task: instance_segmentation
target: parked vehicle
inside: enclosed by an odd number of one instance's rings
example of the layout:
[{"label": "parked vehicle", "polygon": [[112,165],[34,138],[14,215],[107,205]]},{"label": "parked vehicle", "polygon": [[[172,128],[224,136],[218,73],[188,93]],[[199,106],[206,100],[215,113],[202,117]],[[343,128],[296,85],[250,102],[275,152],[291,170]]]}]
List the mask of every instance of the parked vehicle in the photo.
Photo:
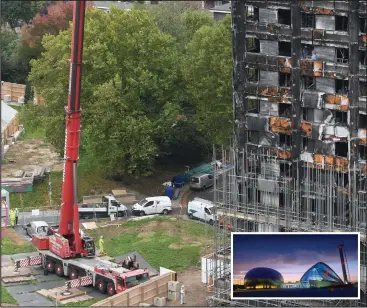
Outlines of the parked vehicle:
[{"label": "parked vehicle", "polygon": [[47,235],[49,228],[49,224],[44,221],[33,221],[24,226],[23,227],[28,235],[31,237],[35,234],[42,235]]},{"label": "parked vehicle", "polygon": [[213,203],[207,200],[200,198],[194,198],[194,200],[190,201],[188,204],[188,210],[187,214],[190,219],[197,219],[213,225],[213,224],[215,220],[213,213],[213,209],[214,205]]},{"label": "parked vehicle", "polygon": [[90,219],[96,217],[96,218],[109,217],[113,214],[117,217],[122,217],[127,215],[128,208],[119,201],[112,195],[107,196],[99,197],[88,200],[85,196],[83,199],[84,203],[79,205],[79,214],[80,218]]},{"label": "parked vehicle", "polygon": [[100,10],[106,13],[110,13],[110,9],[107,7],[96,7],[96,9]]},{"label": "parked vehicle", "polygon": [[172,203],[170,198],[166,196],[158,196],[154,197],[151,197],[145,198],[140,201],[137,203],[132,207],[133,213],[135,215],[141,216],[145,215],[156,214],[162,214],[166,215],[170,212],[172,211]]},{"label": "parked vehicle", "polygon": [[210,187],[213,186],[214,182],[214,178],[212,174],[208,174],[198,173],[191,176],[190,181],[190,187],[191,189],[200,190],[205,190]]}]

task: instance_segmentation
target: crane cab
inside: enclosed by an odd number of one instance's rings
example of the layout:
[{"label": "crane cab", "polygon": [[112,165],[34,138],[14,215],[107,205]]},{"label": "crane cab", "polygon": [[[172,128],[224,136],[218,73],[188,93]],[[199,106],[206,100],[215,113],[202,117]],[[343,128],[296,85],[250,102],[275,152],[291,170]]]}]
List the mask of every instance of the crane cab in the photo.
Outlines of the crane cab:
[{"label": "crane cab", "polygon": [[85,235],[82,239],[82,248],[84,253],[83,254],[87,257],[94,257],[95,255],[95,245],[93,239],[90,238],[86,236]]}]

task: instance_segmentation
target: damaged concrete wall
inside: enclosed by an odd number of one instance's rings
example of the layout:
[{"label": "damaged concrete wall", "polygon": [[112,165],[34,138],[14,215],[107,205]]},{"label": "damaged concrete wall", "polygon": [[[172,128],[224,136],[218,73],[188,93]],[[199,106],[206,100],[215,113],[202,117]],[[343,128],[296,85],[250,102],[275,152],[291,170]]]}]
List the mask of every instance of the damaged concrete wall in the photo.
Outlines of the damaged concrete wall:
[{"label": "damaged concrete wall", "polygon": [[273,103],[266,101],[260,100],[260,112],[258,112],[262,115],[274,116],[278,116],[279,114],[279,104],[277,103]]},{"label": "damaged concrete wall", "polygon": [[335,80],[321,77],[317,77],[315,78],[316,82],[316,90],[321,92],[330,93],[335,93]]},{"label": "damaged concrete wall", "polygon": [[322,61],[330,61],[334,62],[336,59],[336,51],[335,47],[330,47],[314,46],[314,50],[315,50],[317,56],[317,60]]},{"label": "damaged concrete wall", "polygon": [[325,15],[316,15],[315,18],[316,25],[316,29],[329,30],[335,30],[335,16]]},{"label": "damaged concrete wall", "polygon": [[261,23],[270,24],[274,24],[278,22],[278,12],[275,10],[269,9],[259,8],[259,22]]},{"label": "damaged concrete wall", "polygon": [[279,53],[279,48],[278,41],[264,40],[260,40],[260,53],[261,53],[269,55],[278,55]]},{"label": "damaged concrete wall", "polygon": [[260,71],[260,77],[259,84],[261,85],[265,85],[271,87],[278,87],[279,85],[279,74],[278,72],[264,71]]}]

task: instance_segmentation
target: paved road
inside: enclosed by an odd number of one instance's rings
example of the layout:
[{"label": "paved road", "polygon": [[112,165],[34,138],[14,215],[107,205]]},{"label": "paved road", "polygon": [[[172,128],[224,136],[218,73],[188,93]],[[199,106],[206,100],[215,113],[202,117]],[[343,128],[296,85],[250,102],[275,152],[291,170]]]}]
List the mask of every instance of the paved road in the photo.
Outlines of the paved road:
[{"label": "paved road", "polygon": [[204,191],[192,191],[189,196],[189,201],[191,201],[196,197],[202,198],[210,201],[214,201],[214,192],[212,187]]}]

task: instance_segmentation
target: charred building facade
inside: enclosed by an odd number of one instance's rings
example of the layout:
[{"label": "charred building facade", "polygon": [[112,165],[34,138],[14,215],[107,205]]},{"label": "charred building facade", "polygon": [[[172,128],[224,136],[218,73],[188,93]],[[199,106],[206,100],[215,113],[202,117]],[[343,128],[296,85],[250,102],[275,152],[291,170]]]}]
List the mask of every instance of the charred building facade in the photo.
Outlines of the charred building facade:
[{"label": "charred building facade", "polygon": [[[233,48],[234,68],[233,77],[234,127],[234,147],[214,157],[228,161],[232,167],[225,170],[216,170],[214,191],[215,211],[219,218],[219,224],[215,226],[213,262],[208,271],[214,276],[213,293],[209,298],[212,304],[247,306],[327,306],[331,307],[344,306],[357,307],[366,305],[366,270],[367,256],[366,243],[367,171],[366,102],[367,90],[366,67],[367,63],[366,52],[367,14],[365,1],[242,0],[231,2]],[[245,301],[235,302],[230,300],[230,231],[234,232],[309,231],[361,231],[361,299],[357,301]]]},{"label": "charred building facade", "polygon": [[359,163],[358,169],[366,169],[366,128],[367,124],[366,105],[367,88],[366,71],[366,34],[367,30],[365,1],[252,1],[246,0],[244,4],[245,14],[244,19],[245,45],[243,67],[244,71],[243,86],[244,95],[241,104],[246,110],[238,111],[236,119],[240,124],[238,148],[250,147],[255,151],[259,146],[271,148],[285,159],[332,165],[346,165],[346,170],[349,163]]}]

